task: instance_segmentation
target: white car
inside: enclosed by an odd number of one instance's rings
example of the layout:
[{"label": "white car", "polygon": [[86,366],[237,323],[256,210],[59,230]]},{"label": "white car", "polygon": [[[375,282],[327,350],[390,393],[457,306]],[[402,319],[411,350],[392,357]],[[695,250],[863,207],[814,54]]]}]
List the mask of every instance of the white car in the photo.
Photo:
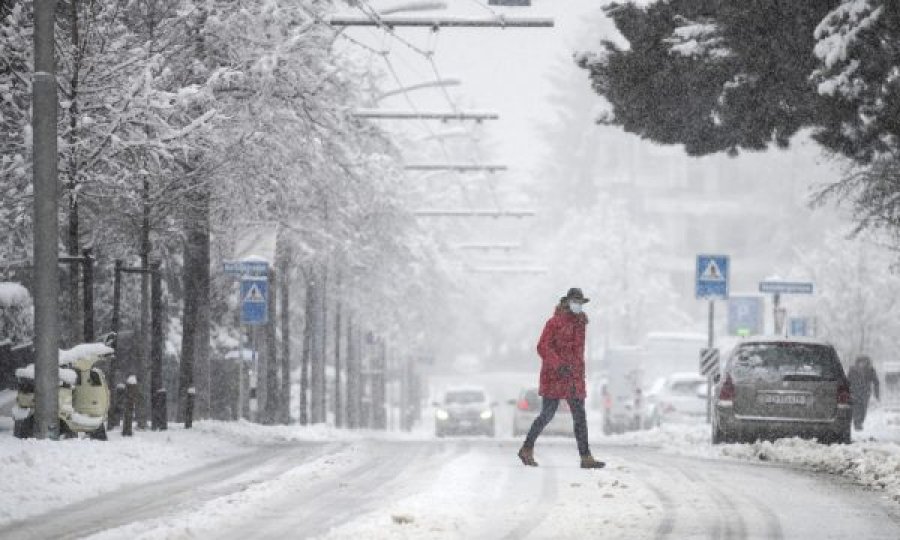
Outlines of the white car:
[{"label": "white car", "polygon": [[435,412],[435,433],[437,437],[444,437],[450,435],[485,435],[493,438],[495,434],[495,421],[494,408],[497,404],[490,401],[485,390],[481,388],[472,387],[470,388],[458,388],[447,390],[441,402],[434,402]]},{"label": "white car", "polygon": [[707,379],[701,375],[693,372],[678,372],[657,380],[645,395],[647,405],[645,427],[659,426],[664,423],[692,423],[705,422],[707,417]]}]

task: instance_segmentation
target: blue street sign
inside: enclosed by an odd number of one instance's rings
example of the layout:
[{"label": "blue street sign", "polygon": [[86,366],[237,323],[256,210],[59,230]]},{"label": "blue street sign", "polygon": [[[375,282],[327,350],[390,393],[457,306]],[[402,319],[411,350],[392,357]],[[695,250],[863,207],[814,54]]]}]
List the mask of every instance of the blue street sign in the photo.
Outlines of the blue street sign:
[{"label": "blue street sign", "polygon": [[810,335],[810,329],[809,318],[803,317],[791,317],[789,320],[789,335],[795,337],[806,337]]},{"label": "blue street sign", "polygon": [[729,335],[737,336],[760,335],[764,333],[764,301],[763,297],[757,296],[731,296],[728,300],[728,331]]},{"label": "blue street sign", "polygon": [[759,291],[762,293],[787,294],[813,294],[814,290],[814,285],[810,282],[796,282],[774,281],[763,281],[759,283]]},{"label": "blue street sign", "polygon": [[696,283],[696,294],[697,298],[720,298],[724,299],[728,297],[729,285],[729,257],[722,255],[697,255]]},{"label": "blue street sign", "polygon": [[266,277],[245,277],[241,279],[240,295],[241,293],[241,324],[252,325],[265,325],[268,321],[268,281]]},{"label": "blue street sign", "polygon": [[234,277],[249,276],[266,276],[268,273],[268,261],[249,260],[245,261],[223,261],[223,272]]}]

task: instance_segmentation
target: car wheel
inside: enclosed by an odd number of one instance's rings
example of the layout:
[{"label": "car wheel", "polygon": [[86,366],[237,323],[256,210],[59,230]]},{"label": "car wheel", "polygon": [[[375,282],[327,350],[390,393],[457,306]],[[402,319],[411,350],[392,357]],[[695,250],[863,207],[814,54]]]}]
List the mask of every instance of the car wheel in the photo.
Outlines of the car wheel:
[{"label": "car wheel", "polygon": [[721,444],[725,442],[725,435],[723,431],[719,429],[717,425],[713,422],[711,430],[711,441],[713,445]]},{"label": "car wheel", "polygon": [[93,432],[90,433],[90,438],[93,440],[97,440],[104,441],[108,440],[105,424],[101,424],[99,428]]},{"label": "car wheel", "polygon": [[65,439],[76,438],[77,434],[73,431],[71,429],[65,421],[60,421],[59,426],[59,435],[61,439]]},{"label": "car wheel", "polygon": [[14,436],[21,439],[28,438],[32,438],[34,435],[34,417],[33,415],[23,420],[16,420],[14,423]]}]

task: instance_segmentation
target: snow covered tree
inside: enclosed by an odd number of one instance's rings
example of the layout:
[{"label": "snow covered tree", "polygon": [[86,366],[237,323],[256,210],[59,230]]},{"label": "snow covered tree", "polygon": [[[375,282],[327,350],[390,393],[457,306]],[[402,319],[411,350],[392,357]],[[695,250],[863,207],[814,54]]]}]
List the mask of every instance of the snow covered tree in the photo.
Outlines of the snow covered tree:
[{"label": "snow covered tree", "polygon": [[878,237],[868,234],[854,239],[836,231],[827,232],[821,246],[813,248],[798,248],[798,264],[789,272],[792,277],[812,280],[816,286],[816,294],[807,299],[799,298],[790,300],[789,309],[794,305],[801,307],[799,313],[816,317],[817,336],[832,342],[840,353],[845,365],[849,366],[856,354],[870,354],[876,362],[893,358],[896,354],[896,337],[900,333],[900,277],[895,270],[896,254],[876,242]]}]

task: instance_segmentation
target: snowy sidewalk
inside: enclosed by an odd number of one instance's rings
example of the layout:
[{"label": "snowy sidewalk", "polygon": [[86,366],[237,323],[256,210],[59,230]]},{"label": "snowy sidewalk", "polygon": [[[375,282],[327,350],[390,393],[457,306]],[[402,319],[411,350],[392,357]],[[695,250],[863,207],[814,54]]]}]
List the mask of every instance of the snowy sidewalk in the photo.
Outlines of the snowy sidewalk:
[{"label": "snowy sidewalk", "polygon": [[298,442],[350,440],[362,436],[321,426],[304,428],[297,426],[262,426],[245,422],[226,422],[203,421],[195,424],[194,429],[186,430],[174,423],[169,431],[136,431],[133,438],[122,437],[118,431],[110,431],[110,440],[105,442],[82,439],[56,441],[22,440],[14,438],[10,432],[0,432],[0,474],[3,478],[3,488],[0,492],[0,526],[61,507],[112,492],[129,485],[147,484],[253,451],[256,447]]}]

